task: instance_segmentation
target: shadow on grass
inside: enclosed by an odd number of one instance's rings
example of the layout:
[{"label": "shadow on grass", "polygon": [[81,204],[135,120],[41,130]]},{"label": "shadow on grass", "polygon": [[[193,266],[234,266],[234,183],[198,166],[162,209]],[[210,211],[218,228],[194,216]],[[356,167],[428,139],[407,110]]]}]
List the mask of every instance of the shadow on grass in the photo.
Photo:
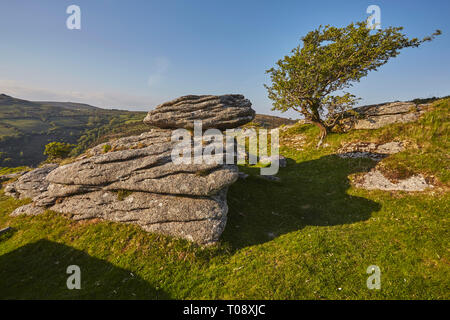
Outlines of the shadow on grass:
[{"label": "shadow on grass", "polygon": [[229,188],[228,199],[229,210],[227,225],[221,239],[231,244],[232,248],[236,249],[266,242],[283,234],[299,230],[306,226],[328,226],[348,224],[369,219],[372,212],[379,211],[380,204],[364,198],[352,196],[346,193],[350,186],[348,175],[354,173],[368,171],[376,165],[374,161],[363,159],[342,159],[334,155],[330,155],[314,160],[297,163],[291,160],[286,168],[280,168],[278,175],[282,182],[272,182],[256,177],[260,172],[259,168],[251,168],[245,167],[239,169],[251,175],[246,180],[240,180]]},{"label": "shadow on grass", "polygon": [[14,228],[7,227],[9,228],[5,228],[5,230],[0,230],[0,242],[3,241],[5,241],[12,237],[16,231]]},{"label": "shadow on grass", "polygon": [[[161,290],[157,290],[144,280],[124,269],[119,268],[105,261],[92,257],[84,252],[65,245],[45,240],[40,240],[34,243],[28,244],[9,253],[0,256],[0,299],[139,299],[169,299],[168,294]],[[66,273],[68,265],[79,265],[81,272],[81,290],[69,290],[66,284],[67,278],[71,275]]]}]

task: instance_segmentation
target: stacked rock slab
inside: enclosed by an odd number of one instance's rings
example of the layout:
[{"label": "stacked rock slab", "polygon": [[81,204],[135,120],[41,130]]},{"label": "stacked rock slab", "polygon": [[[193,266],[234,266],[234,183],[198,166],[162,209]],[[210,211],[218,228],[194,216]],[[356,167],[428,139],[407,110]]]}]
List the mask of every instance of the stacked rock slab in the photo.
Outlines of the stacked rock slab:
[{"label": "stacked rock slab", "polygon": [[[166,234],[187,239],[202,244],[212,244],[218,240],[226,224],[228,207],[226,201],[227,188],[238,179],[238,171],[236,166],[216,163],[184,164],[176,164],[172,162],[171,155],[175,142],[171,141],[172,129],[193,127],[193,121],[200,120],[205,124],[204,128],[230,128],[241,125],[252,120],[255,115],[250,102],[241,95],[228,95],[226,96],[185,96],[159,106],[147,115],[144,122],[160,127],[137,136],[126,137],[98,145],[91,149],[71,163],[55,168],[49,168],[46,177],[42,181],[42,192],[33,195],[33,203],[14,210],[13,214],[38,214],[46,209],[69,214],[76,220],[98,218],[112,221],[137,224],[146,231]],[[20,179],[10,186],[10,195],[21,197],[20,191],[21,183]]]},{"label": "stacked rock slab", "polygon": [[251,102],[242,95],[232,94],[234,95],[224,95],[220,96],[204,95],[199,96],[193,95],[184,96],[162,104],[157,106],[154,110],[150,111],[144,121],[145,123],[156,126],[160,128],[177,129],[177,128],[194,129],[194,120],[201,120],[203,129],[215,128],[216,129],[229,129],[236,128],[253,120],[255,116],[255,112],[251,107]]}]

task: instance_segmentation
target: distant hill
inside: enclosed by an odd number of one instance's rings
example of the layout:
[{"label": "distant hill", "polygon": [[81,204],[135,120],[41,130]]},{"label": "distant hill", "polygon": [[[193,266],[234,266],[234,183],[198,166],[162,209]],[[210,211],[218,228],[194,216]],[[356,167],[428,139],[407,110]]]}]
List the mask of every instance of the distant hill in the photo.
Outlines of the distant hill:
[{"label": "distant hill", "polygon": [[92,110],[96,109],[97,110],[102,109],[97,107],[86,104],[69,102],[62,102],[44,101],[37,101],[34,103],[38,103],[42,105],[46,105],[50,106],[59,107],[76,110],[85,110],[87,109]]},{"label": "distant hill", "polygon": [[[149,130],[151,127],[142,122],[147,112],[138,112],[104,109],[86,104],[67,102],[39,101],[30,101],[16,98],[0,93],[0,167],[35,166],[47,158],[43,155],[44,148],[47,143],[54,141],[59,141],[78,145],[72,155],[80,153],[87,148],[110,139],[132,135],[136,135]],[[284,124],[292,124],[297,121],[280,117],[257,114],[251,124],[267,128],[274,128]]]},{"label": "distant hill", "polygon": [[294,124],[299,120],[294,120],[282,117],[272,116],[271,115],[257,114],[251,124],[255,124],[261,127],[269,129],[280,127],[282,125],[290,125]]},{"label": "distant hill", "polygon": [[80,145],[74,152],[81,151],[100,136],[114,128],[129,122],[140,121],[145,117],[146,112],[135,112],[103,109],[85,104],[66,102],[29,101],[16,98],[6,95],[0,94],[0,165],[9,167],[26,165],[33,166],[46,159],[43,154],[44,146],[51,141],[61,141]]}]

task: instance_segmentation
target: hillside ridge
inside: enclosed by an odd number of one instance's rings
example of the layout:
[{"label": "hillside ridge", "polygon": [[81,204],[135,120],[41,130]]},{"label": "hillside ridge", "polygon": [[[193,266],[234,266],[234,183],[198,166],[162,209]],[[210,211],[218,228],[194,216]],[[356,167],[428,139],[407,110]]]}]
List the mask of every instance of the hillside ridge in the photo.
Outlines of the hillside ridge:
[{"label": "hillside ridge", "polygon": [[[126,136],[139,134],[147,131],[152,127],[141,122],[147,112],[112,109],[105,109],[86,104],[70,102],[42,101],[32,101],[20,99],[4,94],[0,94],[0,167],[36,166],[46,158],[43,154],[45,144],[55,141],[64,142],[78,145],[72,155],[78,154],[87,148],[92,147],[108,138],[118,138]],[[254,124],[271,128],[277,127],[282,124],[292,124],[297,121],[268,115],[257,115]]]}]

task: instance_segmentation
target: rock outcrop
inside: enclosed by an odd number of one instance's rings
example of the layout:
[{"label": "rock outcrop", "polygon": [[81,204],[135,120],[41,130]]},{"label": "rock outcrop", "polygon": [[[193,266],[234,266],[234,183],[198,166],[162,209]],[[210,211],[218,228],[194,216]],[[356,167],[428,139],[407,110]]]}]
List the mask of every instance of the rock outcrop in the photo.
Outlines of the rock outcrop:
[{"label": "rock outcrop", "polygon": [[410,192],[417,191],[423,191],[428,188],[433,188],[433,185],[428,184],[424,177],[420,174],[404,179],[399,180],[394,182],[385,177],[382,172],[376,169],[373,169],[355,182],[355,187],[363,188],[369,190],[401,191],[406,191]]},{"label": "rock outcrop", "polygon": [[236,128],[253,120],[255,116],[255,112],[251,107],[251,102],[242,95],[232,94],[234,95],[223,95],[219,96],[207,95],[198,96],[194,95],[183,96],[157,106],[154,110],[150,111],[144,121],[146,123],[160,128],[175,129],[177,128],[194,129],[194,121],[201,120],[203,129],[213,128],[222,130],[225,129]]},{"label": "rock outcrop", "polygon": [[[392,181],[384,175],[377,164],[377,166],[368,172],[360,175],[353,179],[353,185],[356,187],[371,190],[400,191],[405,191],[409,192],[416,191],[423,191],[428,188],[432,188],[435,187],[427,182],[423,175],[417,175],[404,179]],[[360,141],[345,144],[338,150],[337,155],[342,158],[369,158],[376,161],[380,161],[388,156],[405,150],[405,146],[406,142],[397,141],[393,141],[385,143],[364,142]]]},{"label": "rock outcrop", "polygon": [[49,184],[50,183],[44,179],[50,172],[59,166],[56,164],[47,164],[42,167],[31,171],[19,177],[17,181],[9,184],[5,187],[5,194],[11,196],[18,198],[32,198],[41,194],[46,191]]},{"label": "rock outcrop", "polygon": [[142,192],[134,192],[123,198],[119,198],[117,192],[107,191],[96,191],[70,196],[65,200],[55,204],[50,208],[55,211],[72,214],[72,218],[77,220],[95,218],[99,218],[117,222],[137,224],[145,230],[151,232],[159,232],[183,238],[203,244],[213,243],[218,240],[225,226],[227,217],[226,190],[224,189],[220,193],[210,197],[188,197]]},{"label": "rock outcrop", "polygon": [[[75,220],[98,218],[112,221],[137,224],[145,230],[151,232],[157,232],[187,239],[202,244],[212,244],[218,240],[226,224],[228,207],[226,201],[227,188],[238,179],[237,166],[218,163],[202,163],[179,164],[172,161],[171,155],[176,142],[171,141],[172,131],[163,129],[153,129],[138,136],[131,136],[101,144],[87,151],[71,163],[58,167],[54,165],[36,169],[24,175],[16,182],[7,187],[8,194],[19,198],[32,198],[33,202],[14,211],[12,215],[25,214],[35,215],[47,209],[68,214]],[[235,127],[251,120],[254,115],[250,102],[241,95],[230,95],[226,96],[189,96],[179,98],[158,107],[158,112],[150,111],[145,122],[165,128],[189,128],[195,119],[208,124],[202,128],[214,127],[219,129]],[[202,148],[209,146],[207,141]]]},{"label": "rock outcrop", "polygon": [[395,154],[404,150],[403,142],[394,141],[380,144],[370,142],[360,142],[348,143],[343,146],[337,151],[337,155],[342,158],[369,158],[378,161],[383,159],[391,154]]},{"label": "rock outcrop", "polygon": [[416,121],[424,111],[427,104],[416,105],[414,102],[394,102],[380,105],[373,105],[356,108],[354,110],[359,114],[358,119],[354,120],[353,129],[377,129],[389,124],[398,123],[403,123]]},{"label": "rock outcrop", "polygon": [[14,179],[19,177],[26,173],[29,170],[25,170],[23,171],[17,172],[6,174],[0,175],[0,183],[6,181],[11,180],[9,179]]}]

